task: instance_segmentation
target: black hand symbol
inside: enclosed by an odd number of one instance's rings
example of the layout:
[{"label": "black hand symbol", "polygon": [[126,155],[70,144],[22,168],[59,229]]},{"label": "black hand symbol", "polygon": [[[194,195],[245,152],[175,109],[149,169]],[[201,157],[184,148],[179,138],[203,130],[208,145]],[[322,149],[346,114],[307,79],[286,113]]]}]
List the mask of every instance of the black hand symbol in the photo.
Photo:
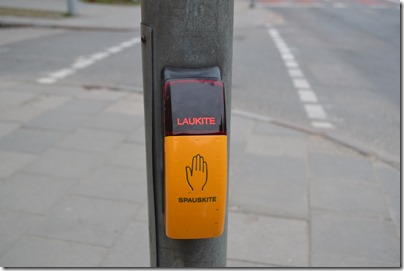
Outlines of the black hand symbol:
[{"label": "black hand symbol", "polygon": [[186,169],[186,175],[187,181],[192,190],[193,192],[194,190],[194,186],[196,190],[200,188],[203,191],[208,179],[208,172],[207,163],[205,162],[203,157],[198,154],[197,155],[193,157],[192,162],[192,168],[191,168],[187,166]]}]

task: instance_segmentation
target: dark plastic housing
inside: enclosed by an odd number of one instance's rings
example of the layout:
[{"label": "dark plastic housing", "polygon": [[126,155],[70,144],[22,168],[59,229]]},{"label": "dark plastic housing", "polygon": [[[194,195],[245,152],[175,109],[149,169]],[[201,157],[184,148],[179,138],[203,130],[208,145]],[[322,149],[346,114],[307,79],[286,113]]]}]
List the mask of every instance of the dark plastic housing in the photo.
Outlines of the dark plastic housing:
[{"label": "dark plastic housing", "polygon": [[225,108],[224,85],[220,78],[220,71],[218,67],[211,68],[197,69],[184,69],[166,68],[164,71],[164,80],[163,93],[164,97],[165,131],[165,136],[176,135],[226,135],[226,123]]}]

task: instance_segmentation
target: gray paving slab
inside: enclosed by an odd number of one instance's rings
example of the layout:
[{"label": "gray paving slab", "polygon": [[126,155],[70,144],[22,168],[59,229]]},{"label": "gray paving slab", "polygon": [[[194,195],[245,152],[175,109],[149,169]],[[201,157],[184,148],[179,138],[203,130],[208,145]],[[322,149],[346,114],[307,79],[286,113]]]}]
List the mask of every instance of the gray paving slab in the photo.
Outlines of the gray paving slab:
[{"label": "gray paving slab", "polygon": [[379,164],[375,166],[375,172],[384,193],[385,201],[390,211],[391,216],[395,223],[398,232],[400,232],[401,226],[401,175],[399,171],[386,165]]},{"label": "gray paving slab", "polygon": [[309,158],[308,158],[311,175],[313,178],[326,179],[332,179],[357,180],[374,182],[375,178],[371,161],[362,158],[358,158],[350,156],[345,156],[329,154],[309,153]]},{"label": "gray paving slab", "polygon": [[68,242],[61,240],[57,240],[46,238],[42,238],[34,236],[27,236],[22,238],[5,254],[0,259],[1,266],[26,268],[35,267],[97,267],[105,256],[107,249],[99,246],[93,246],[72,242]]},{"label": "gray paving slab", "polygon": [[229,155],[230,171],[230,175],[234,175],[236,171],[238,171],[240,164],[242,161],[244,156],[245,150],[247,144],[246,141],[238,141],[232,137],[231,136],[230,143]]},{"label": "gray paving slab", "polygon": [[245,154],[239,168],[237,169],[236,173],[241,175],[254,176],[255,178],[259,178],[269,181],[267,182],[276,181],[283,181],[287,183],[304,183],[306,179],[307,175],[306,170],[306,160],[299,158],[288,157],[282,156],[269,156],[249,154]]},{"label": "gray paving slab", "polygon": [[24,123],[32,120],[38,117],[42,114],[48,110],[43,108],[33,106],[31,105],[23,105],[21,106],[8,106],[0,107],[0,120],[4,121],[13,122],[20,122]]},{"label": "gray paving slab", "polygon": [[100,112],[105,108],[108,106],[108,102],[106,101],[90,99],[74,99],[59,107],[59,111],[66,112],[80,114],[95,114]]},{"label": "gray paving slab", "polygon": [[227,263],[226,267],[231,268],[236,267],[238,268],[243,267],[247,268],[252,267],[256,268],[265,267],[278,267],[280,266],[271,265],[263,263],[259,263],[250,261],[244,261],[233,259],[227,259]]},{"label": "gray paving slab", "polygon": [[300,137],[307,138],[306,134],[297,130],[294,130],[270,123],[264,122],[259,122],[255,125],[254,129],[254,133],[264,135],[276,135],[281,136]]},{"label": "gray paving slab", "polygon": [[231,138],[232,140],[241,141],[247,140],[254,127],[255,123],[253,120],[242,117],[236,115],[232,115],[231,120]]},{"label": "gray paving slab", "polygon": [[268,216],[260,216],[253,214],[234,213],[230,211],[229,217],[228,252],[228,258],[263,263],[270,265],[276,265],[294,267],[299,267],[308,266],[309,262],[309,250],[308,227],[307,222],[302,220],[297,220],[277,218]]},{"label": "gray paving slab", "polygon": [[389,210],[388,210],[381,187],[377,184],[363,181],[332,179],[313,179],[310,183],[310,203],[311,207],[336,211],[343,213],[364,215],[390,218]]},{"label": "gray paving slab", "polygon": [[397,261],[396,263],[390,262],[379,262],[371,259],[357,258],[348,256],[344,256],[332,254],[320,253],[313,254],[311,262],[313,267],[331,268],[370,268],[368,269],[375,268],[388,268],[394,267],[396,268],[401,266]]},{"label": "gray paving slab", "polygon": [[[128,132],[132,132],[136,130],[144,121],[143,117],[124,114],[114,113],[108,112],[104,112],[99,114],[93,118],[89,119],[84,125],[85,127],[102,129],[106,129],[115,131]],[[143,136],[144,138],[144,133]]]},{"label": "gray paving slab", "polygon": [[38,95],[33,99],[29,101],[29,105],[34,106],[32,107],[43,108],[49,110],[58,108],[72,99],[71,97],[62,96],[58,95],[54,95],[45,93],[44,94]]},{"label": "gray paving slab", "polygon": [[139,93],[131,93],[124,97],[124,98],[117,101],[108,106],[105,110],[107,112],[117,113],[124,114],[132,115],[143,116],[144,112],[143,97],[143,95]]},{"label": "gray paving slab", "polygon": [[148,223],[134,221],[129,223],[127,227],[123,233],[118,239],[100,266],[104,267],[124,268],[143,267],[150,267],[149,246],[148,231]]},{"label": "gray paving slab", "polygon": [[106,101],[114,101],[119,99],[125,96],[127,96],[127,93],[122,91],[113,91],[106,89],[101,88],[101,89],[97,88],[93,89],[89,88],[85,88],[82,92],[76,94],[75,97],[81,99],[103,100]]},{"label": "gray paving slab", "polygon": [[72,195],[67,197],[51,210],[42,223],[30,231],[31,234],[50,238],[103,246],[112,246],[125,227],[136,215],[140,206],[137,204],[120,201],[114,201],[87,197],[75,195]]},{"label": "gray paving slab", "polygon": [[383,219],[359,216],[355,215],[351,216],[318,211],[312,212],[311,225],[311,245],[312,265],[324,264],[324,260],[317,261],[326,255],[338,256],[343,259],[347,259],[349,262],[356,261],[365,261],[383,263],[387,266],[400,264],[400,242],[392,221]]},{"label": "gray paving slab", "polygon": [[42,114],[41,115],[30,120],[25,125],[29,127],[40,129],[44,129],[60,131],[66,132],[71,131],[80,127],[80,125],[89,119],[89,115],[77,114],[66,111],[63,111],[56,109],[54,110],[50,110]]},{"label": "gray paving slab", "polygon": [[141,169],[146,169],[146,153],[145,146],[126,142],[121,144],[120,144],[113,149],[106,158],[105,163],[108,164],[119,166],[129,167],[133,167]]},{"label": "gray paving slab", "polygon": [[56,145],[59,147],[69,149],[81,150],[99,152],[106,152],[110,150],[120,143],[127,135],[123,133],[112,131],[96,129],[92,129],[88,128],[84,129],[81,128],[68,135]]},{"label": "gray paving slab", "polygon": [[144,222],[148,223],[148,203],[146,202],[144,202],[141,206],[139,211],[137,215],[136,216],[136,221]]},{"label": "gray paving slab", "polygon": [[253,213],[297,218],[308,219],[308,195],[307,191],[308,187],[306,180],[295,184],[288,183],[281,180],[277,181],[267,181],[266,179],[250,177],[244,177],[235,175],[231,180],[229,188],[229,204],[238,210],[248,213]]},{"label": "gray paving slab", "polygon": [[101,159],[99,155],[93,153],[78,151],[66,150],[54,148],[51,148],[35,161],[28,166],[24,168],[24,172],[29,173],[33,173],[59,177],[72,178],[79,178],[83,176],[91,170],[97,163]]},{"label": "gray paving slab", "polygon": [[43,217],[39,215],[21,212],[7,209],[0,205],[0,261],[0,266],[5,266],[1,258],[1,257],[7,250],[11,248],[14,243],[32,227],[36,225],[42,221]]},{"label": "gray paving slab", "polygon": [[8,208],[14,210],[37,214],[44,214],[67,193],[74,183],[70,180],[52,177],[41,176],[41,175],[17,173],[3,182],[0,186],[0,206],[3,208]]},{"label": "gray paving slab", "polygon": [[0,151],[0,180],[8,177],[20,170],[24,167],[33,162],[37,157],[37,155],[24,153],[5,151]]},{"label": "gray paving slab", "polygon": [[142,170],[126,167],[122,167],[110,165],[105,165],[96,168],[79,183],[74,189],[73,193],[88,196],[106,199],[118,200],[122,200],[141,204],[147,201],[147,182],[146,173]]},{"label": "gray paving slab", "polygon": [[127,141],[139,144],[145,145],[145,127],[143,122],[140,126],[138,126],[136,130],[130,134],[130,136],[126,139]]},{"label": "gray paving slab", "polygon": [[4,91],[0,91],[0,106],[18,106],[24,103],[25,103],[37,95],[36,93],[26,92],[20,92],[10,91],[2,90]]},{"label": "gray paving slab", "polygon": [[47,130],[27,128],[23,127],[18,129],[17,129],[2,138],[0,142],[0,149],[4,150],[20,152],[35,153],[42,153],[53,145],[64,135],[60,132]]},{"label": "gray paving slab", "polygon": [[296,137],[275,136],[261,135],[253,135],[255,134],[249,136],[248,142],[246,148],[246,152],[253,154],[271,156],[278,156],[282,155],[288,157],[305,158],[307,154],[306,141],[304,138]]},{"label": "gray paving slab", "polygon": [[8,122],[0,121],[0,139],[2,140],[1,138],[20,127],[20,124],[15,122]]}]

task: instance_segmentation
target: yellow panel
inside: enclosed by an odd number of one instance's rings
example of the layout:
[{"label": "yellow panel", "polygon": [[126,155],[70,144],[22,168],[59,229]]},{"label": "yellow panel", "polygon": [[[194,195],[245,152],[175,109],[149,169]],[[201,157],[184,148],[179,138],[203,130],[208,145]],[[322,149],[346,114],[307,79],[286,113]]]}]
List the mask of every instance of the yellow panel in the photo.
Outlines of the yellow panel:
[{"label": "yellow panel", "polygon": [[200,136],[169,136],[165,137],[165,213],[166,233],[168,237],[175,239],[191,239],[210,238],[219,236],[223,233],[226,204],[227,180],[227,136],[223,135],[202,135]]}]

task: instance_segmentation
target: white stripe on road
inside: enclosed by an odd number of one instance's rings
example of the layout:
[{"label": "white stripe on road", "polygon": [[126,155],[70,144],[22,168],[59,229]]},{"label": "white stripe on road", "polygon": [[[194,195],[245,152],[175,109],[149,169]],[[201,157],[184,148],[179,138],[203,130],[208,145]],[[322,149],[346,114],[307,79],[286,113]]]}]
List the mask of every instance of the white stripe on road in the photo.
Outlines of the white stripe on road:
[{"label": "white stripe on road", "polygon": [[81,57],[76,60],[69,68],[66,68],[49,73],[46,77],[40,78],[37,81],[38,83],[43,84],[53,84],[57,82],[57,81],[75,73],[75,72],[79,70],[90,66],[101,60],[106,58],[112,55],[120,52],[123,50],[140,43],[140,38],[135,38],[122,42],[118,45],[109,48],[103,51],[99,52],[93,54],[88,57]]},{"label": "white stripe on road", "polygon": [[327,121],[327,115],[322,105],[319,104],[317,96],[311,88],[309,81],[305,77],[301,69],[299,69],[299,65],[289,47],[276,29],[271,27],[272,26],[267,26],[268,30],[268,34],[270,35],[279,51],[282,58],[288,70],[289,75],[302,103],[303,103],[306,114],[308,118],[314,120],[311,123],[312,127],[316,128],[327,129],[333,129],[334,127],[331,123]]},{"label": "white stripe on road", "polygon": [[293,78],[292,80],[295,88],[298,89],[309,89],[310,87],[310,85],[308,81],[303,77],[303,78]]},{"label": "white stripe on road", "polygon": [[298,67],[298,63],[294,60],[290,61],[285,61],[285,65],[289,68],[296,68]]},{"label": "white stripe on road", "polygon": [[289,68],[288,70],[290,77],[295,78],[300,78],[304,77],[302,71],[298,68]]},{"label": "white stripe on road", "polygon": [[304,107],[309,118],[314,119],[324,120],[327,119],[327,115],[325,111],[321,105],[315,104],[305,104]]},{"label": "white stripe on road", "polygon": [[315,94],[312,90],[298,90],[298,93],[301,101],[305,103],[317,103],[318,101],[318,100]]},{"label": "white stripe on road", "polygon": [[329,129],[334,129],[334,127],[331,123],[322,121],[313,121],[312,120],[311,125],[316,128]]}]

